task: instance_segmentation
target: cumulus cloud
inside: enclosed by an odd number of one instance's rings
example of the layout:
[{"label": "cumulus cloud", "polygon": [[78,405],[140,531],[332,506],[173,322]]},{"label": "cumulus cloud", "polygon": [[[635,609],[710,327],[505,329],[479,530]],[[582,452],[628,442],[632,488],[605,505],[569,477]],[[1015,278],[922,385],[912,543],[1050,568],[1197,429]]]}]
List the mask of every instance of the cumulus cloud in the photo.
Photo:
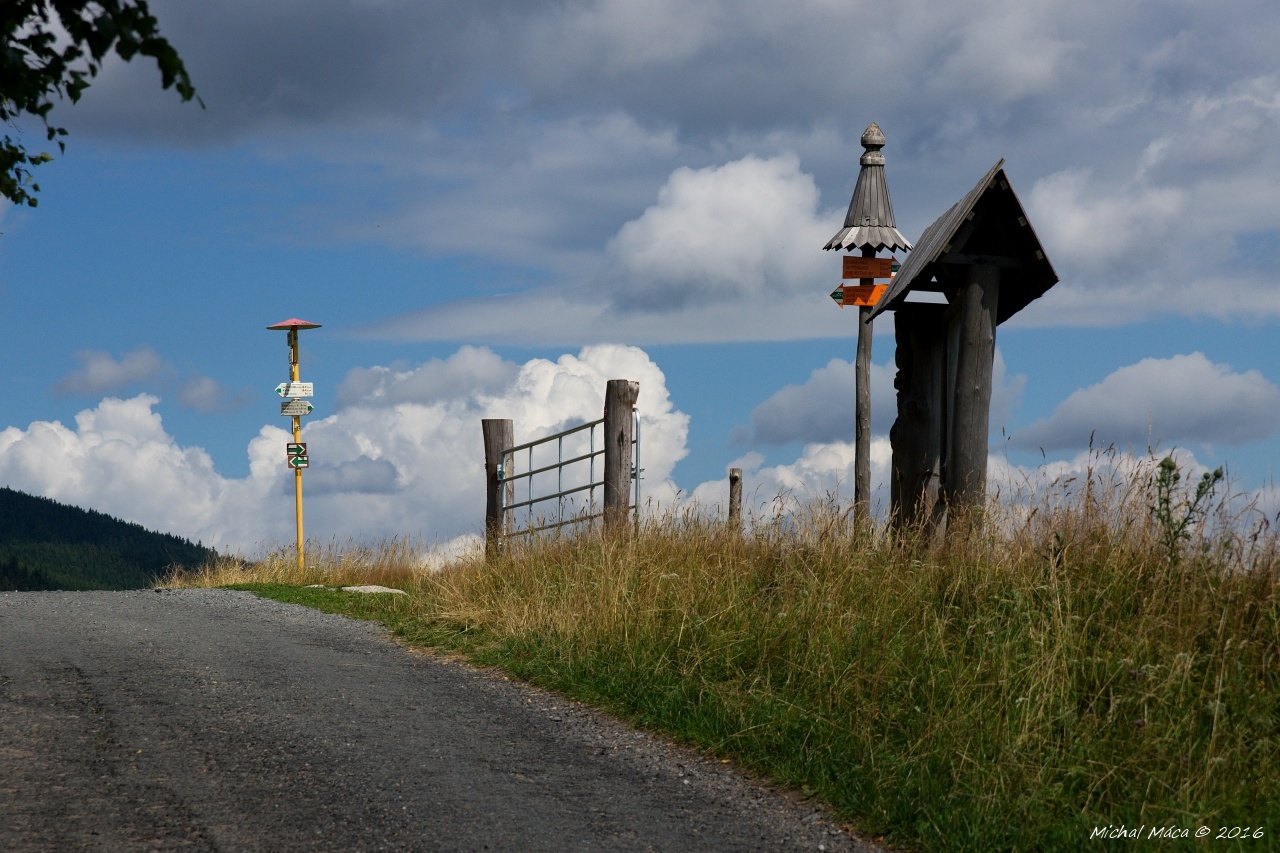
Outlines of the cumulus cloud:
[{"label": "cumulus cloud", "polygon": [[152,348],[143,346],[123,355],[118,359],[105,351],[83,350],[77,351],[75,356],[82,366],[59,382],[54,389],[57,393],[68,394],[93,395],[117,392],[144,383],[153,383],[162,379],[172,372],[172,368]]},{"label": "cumulus cloud", "polygon": [[[534,359],[522,364],[504,362],[487,349],[465,349],[450,358],[400,370],[375,368],[353,371],[344,387],[345,403],[335,415],[306,423],[304,430],[312,467],[303,474],[309,535],[374,540],[389,536],[457,537],[480,529],[484,510],[482,418],[512,418],[517,443],[601,416],[606,379],[624,378],[639,381],[645,494],[667,504],[676,496],[670,473],[686,452],[688,417],[672,407],[661,369],[637,348],[601,344],[552,360]],[[293,439],[285,429],[265,425],[248,444],[249,474],[242,479],[221,476],[203,449],[180,446],[164,428],[154,396],[143,394],[130,399],[109,398],[77,415],[74,429],[54,421],[0,431],[0,481],[14,488],[94,509],[221,547],[249,550],[288,540],[292,535],[291,473],[285,462],[285,445]]]},{"label": "cumulus cloud", "polygon": [[830,274],[831,259],[816,251],[828,237],[835,216],[818,217],[818,191],[811,176],[802,172],[794,155],[764,159],[749,156],[714,168],[675,170],[658,193],[658,202],[622,227],[606,248],[609,264],[606,280],[618,283],[612,299],[619,308],[671,313],[688,305],[762,298],[796,290]]},{"label": "cumulus cloud", "polygon": [[556,285],[501,297],[461,299],[364,329],[363,335],[401,339],[495,339],[529,343],[579,344],[620,339],[641,344],[823,337],[847,334],[847,319],[838,315],[818,281],[839,281],[836,258],[819,249],[841,221],[837,212],[819,213],[817,188],[792,154],[766,159],[750,156],[715,167],[675,170],[658,193],[657,202],[621,228],[608,244],[604,270],[590,286]]},{"label": "cumulus cloud", "polygon": [[[854,431],[855,391],[855,363],[833,358],[826,366],[813,371],[806,383],[783,387],[751,412],[750,440],[762,444],[781,444],[794,441],[813,443],[829,442],[852,437]],[[1001,350],[996,348],[993,368],[990,422],[993,433],[1008,424],[1012,411],[1018,404],[1026,382],[1025,375],[1009,376]],[[896,418],[896,393],[893,383],[897,369],[890,364],[876,365],[871,364],[871,427],[873,433],[887,434]]]},{"label": "cumulus cloud", "polygon": [[1234,373],[1229,365],[1213,363],[1200,352],[1163,359],[1149,358],[1117,370],[1095,385],[1073,392],[1049,417],[1015,433],[1010,441],[1013,447],[1057,449],[1088,446],[1091,436],[1096,436],[1095,444],[1114,443],[1121,446],[1167,445],[1185,442],[1235,445],[1271,437],[1280,427],[1280,389],[1256,370]]}]

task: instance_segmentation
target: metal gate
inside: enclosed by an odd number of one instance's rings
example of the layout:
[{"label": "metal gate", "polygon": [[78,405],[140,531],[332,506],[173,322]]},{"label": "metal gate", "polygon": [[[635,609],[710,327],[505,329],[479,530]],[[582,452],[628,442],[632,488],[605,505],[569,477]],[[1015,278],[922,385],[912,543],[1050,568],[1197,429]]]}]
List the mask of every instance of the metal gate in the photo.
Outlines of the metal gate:
[{"label": "metal gate", "polygon": [[[604,489],[603,460],[596,461],[605,454],[603,436],[604,417],[561,432],[503,450],[497,472],[503,524],[506,537],[520,536],[577,524],[591,525],[605,513],[596,501],[596,489]],[[631,472],[633,502],[630,507],[637,520],[641,499],[641,477],[640,456],[641,436],[639,415],[633,411],[632,467]],[[555,460],[535,459],[535,450],[548,447],[555,442]],[[555,500],[555,513],[535,512],[534,507]],[[553,473],[555,486],[554,492],[542,493]],[[524,471],[517,471],[517,453],[524,456]],[[570,439],[569,455],[566,459],[566,439]],[[539,488],[535,489],[534,478],[540,478]],[[524,500],[512,500],[522,493]],[[585,431],[584,438],[572,439]],[[597,443],[597,427],[602,435]],[[566,487],[566,470],[570,482]],[[584,477],[586,482],[574,483]]]}]

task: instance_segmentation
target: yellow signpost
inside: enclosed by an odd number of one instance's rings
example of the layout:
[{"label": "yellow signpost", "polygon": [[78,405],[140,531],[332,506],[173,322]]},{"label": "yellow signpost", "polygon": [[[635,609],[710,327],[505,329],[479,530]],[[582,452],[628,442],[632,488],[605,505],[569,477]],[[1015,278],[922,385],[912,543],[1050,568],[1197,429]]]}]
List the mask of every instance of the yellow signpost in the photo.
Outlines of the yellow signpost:
[{"label": "yellow signpost", "polygon": [[284,330],[288,332],[290,374],[288,383],[277,387],[276,393],[287,398],[281,405],[281,415],[292,417],[293,441],[287,445],[287,460],[294,471],[298,570],[301,575],[304,571],[304,537],[302,483],[302,469],[308,466],[309,459],[306,453],[306,445],[302,443],[301,417],[312,412],[314,406],[300,398],[313,395],[312,383],[301,383],[299,375],[298,332],[302,329],[318,329],[321,325],[294,318],[266,327],[270,330]]}]

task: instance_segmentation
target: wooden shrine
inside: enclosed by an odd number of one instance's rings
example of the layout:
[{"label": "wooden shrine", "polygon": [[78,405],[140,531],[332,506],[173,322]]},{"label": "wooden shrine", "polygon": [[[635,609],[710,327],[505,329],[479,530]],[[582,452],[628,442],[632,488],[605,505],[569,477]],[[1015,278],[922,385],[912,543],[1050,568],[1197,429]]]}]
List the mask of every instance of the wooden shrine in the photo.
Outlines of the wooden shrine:
[{"label": "wooden shrine", "polygon": [[[990,406],[996,328],[1059,281],[1004,171],[1002,159],[961,199],[926,229],[867,320],[887,310],[895,311],[897,416],[890,433],[892,450],[891,495],[893,522],[898,525],[943,526],[949,513],[979,508],[985,500]],[[941,295],[942,299],[921,300],[926,291]]]}]

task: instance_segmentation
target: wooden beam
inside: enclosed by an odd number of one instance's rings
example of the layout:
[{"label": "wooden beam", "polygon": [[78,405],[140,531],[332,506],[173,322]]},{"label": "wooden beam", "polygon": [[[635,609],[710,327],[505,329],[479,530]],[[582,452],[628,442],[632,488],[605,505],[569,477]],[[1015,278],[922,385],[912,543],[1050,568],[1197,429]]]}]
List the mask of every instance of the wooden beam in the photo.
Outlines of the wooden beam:
[{"label": "wooden beam", "polygon": [[917,525],[931,526],[939,488],[943,449],[945,369],[945,355],[947,339],[946,305],[908,302],[895,312],[897,417],[890,433],[892,456],[890,483],[891,520],[900,529],[909,529]]},{"label": "wooden beam", "polygon": [[951,435],[943,486],[949,517],[954,509],[966,510],[979,507],[984,503],[987,466],[990,404],[1000,280],[1000,269],[993,265],[977,265],[969,267],[968,281],[961,287],[957,302],[958,312],[953,324],[957,339],[949,415]]}]

